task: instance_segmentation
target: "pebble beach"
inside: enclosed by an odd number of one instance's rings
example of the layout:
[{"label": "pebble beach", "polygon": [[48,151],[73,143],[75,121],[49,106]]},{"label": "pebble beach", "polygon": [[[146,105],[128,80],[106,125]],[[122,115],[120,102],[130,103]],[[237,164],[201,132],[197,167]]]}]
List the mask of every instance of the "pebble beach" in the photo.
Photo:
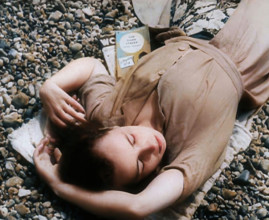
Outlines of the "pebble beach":
[{"label": "pebble beach", "polygon": [[[54,1],[44,0],[0,0],[0,219],[14,220],[19,219],[53,220],[64,219],[99,219],[58,198],[38,176],[33,165],[29,163],[13,149],[8,139],[8,135],[38,114],[42,107],[39,95],[39,89],[44,81],[50,77],[72,60],[82,57],[94,56],[104,63],[103,55],[99,43],[100,37],[114,36],[116,30],[128,30],[141,25],[132,8],[131,0],[83,0],[79,1],[59,0]],[[229,219],[249,220],[264,219],[269,220],[269,101],[255,113],[254,122],[251,129],[254,138],[247,150],[239,152],[229,166],[222,173],[206,196],[194,215],[193,219]]]}]

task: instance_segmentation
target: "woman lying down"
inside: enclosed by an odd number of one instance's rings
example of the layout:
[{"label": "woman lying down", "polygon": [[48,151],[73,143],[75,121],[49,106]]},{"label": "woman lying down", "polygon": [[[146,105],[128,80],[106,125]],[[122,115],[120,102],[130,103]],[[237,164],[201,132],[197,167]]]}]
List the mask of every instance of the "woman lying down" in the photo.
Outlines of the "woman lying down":
[{"label": "woman lying down", "polygon": [[[238,7],[223,29],[210,42],[184,37],[178,37],[167,41],[166,45],[143,57],[124,77],[117,81],[109,75],[103,65],[93,58],[83,58],[73,61],[44,83],[40,91],[40,95],[46,111],[53,125],[50,130],[50,136],[42,140],[33,155],[37,171],[58,196],[96,215],[112,218],[139,219],[172,205],[178,205],[205,182],[219,167],[225,155],[225,148],[231,134],[238,108],[243,109],[256,108],[267,100],[269,93],[269,82],[268,78],[269,68],[269,0],[242,0]],[[60,148],[49,148],[48,142]],[[71,96],[77,93],[77,97]]]}]

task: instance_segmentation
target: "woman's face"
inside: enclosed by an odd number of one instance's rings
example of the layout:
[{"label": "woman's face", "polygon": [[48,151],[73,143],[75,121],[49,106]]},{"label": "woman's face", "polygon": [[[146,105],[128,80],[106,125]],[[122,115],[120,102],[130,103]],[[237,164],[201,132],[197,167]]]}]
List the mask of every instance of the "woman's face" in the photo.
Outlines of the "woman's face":
[{"label": "woman's face", "polygon": [[124,127],[116,127],[109,131],[108,134],[98,140],[95,145],[94,150],[101,156],[106,158],[113,163],[115,170],[114,181],[115,187],[119,188],[126,185],[136,183],[143,179],[155,170],[160,162],[163,156],[166,149],[166,142],[163,135],[159,132],[151,128],[140,126],[128,126]]}]

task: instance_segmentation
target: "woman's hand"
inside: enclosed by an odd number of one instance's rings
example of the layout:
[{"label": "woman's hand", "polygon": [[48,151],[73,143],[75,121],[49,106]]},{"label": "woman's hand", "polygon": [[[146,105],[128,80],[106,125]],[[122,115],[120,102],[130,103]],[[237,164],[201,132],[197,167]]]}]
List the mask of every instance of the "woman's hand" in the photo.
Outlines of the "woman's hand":
[{"label": "woman's hand", "polygon": [[84,109],[78,101],[72,97],[57,85],[49,80],[47,80],[41,88],[40,91],[40,98],[42,99],[43,105],[45,110],[52,122],[61,127],[65,127],[70,124],[77,125],[86,124],[87,120],[85,118],[85,113]]},{"label": "woman's hand", "polygon": [[37,146],[34,152],[34,161],[36,168],[37,171],[43,180],[44,179],[50,186],[50,187],[54,188],[55,184],[58,184],[62,182],[60,179],[58,171],[58,163],[61,157],[61,153],[59,149],[55,147],[55,149],[48,146],[49,142],[49,138],[45,137],[41,141]]}]

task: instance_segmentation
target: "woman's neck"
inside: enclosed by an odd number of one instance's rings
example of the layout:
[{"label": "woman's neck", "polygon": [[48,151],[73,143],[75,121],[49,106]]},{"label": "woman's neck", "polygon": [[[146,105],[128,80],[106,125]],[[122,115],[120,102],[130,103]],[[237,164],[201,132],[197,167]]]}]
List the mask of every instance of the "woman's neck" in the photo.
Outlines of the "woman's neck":
[{"label": "woman's neck", "polygon": [[143,108],[140,113],[136,119],[134,123],[134,125],[149,127],[159,131],[160,132],[162,132],[163,122],[162,118],[163,118],[159,110],[158,97],[158,95],[156,91],[153,91],[152,93],[143,107]]}]

